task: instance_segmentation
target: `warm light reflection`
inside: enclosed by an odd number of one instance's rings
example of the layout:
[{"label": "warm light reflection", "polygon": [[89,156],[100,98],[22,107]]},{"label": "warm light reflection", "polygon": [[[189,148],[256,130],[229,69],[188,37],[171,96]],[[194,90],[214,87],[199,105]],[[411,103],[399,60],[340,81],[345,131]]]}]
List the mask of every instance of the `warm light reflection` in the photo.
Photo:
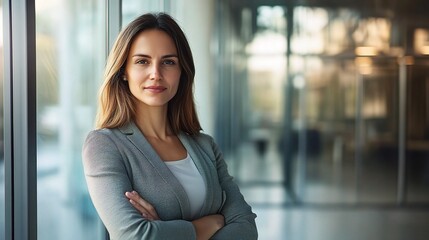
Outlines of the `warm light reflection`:
[{"label": "warm light reflection", "polygon": [[357,47],[355,50],[355,54],[359,56],[376,56],[377,54],[377,49],[374,47],[368,46],[364,46],[366,47]]},{"label": "warm light reflection", "polygon": [[341,53],[344,49],[344,42],[347,38],[347,29],[344,23],[345,22],[340,19],[335,19],[330,23],[331,27],[328,28],[330,39],[330,44],[328,44],[326,51],[328,54],[332,54],[332,55]]},{"label": "warm light reflection", "polygon": [[355,59],[355,61],[356,65],[360,67],[361,66],[370,66],[372,65],[372,61],[371,58],[365,57],[359,57]]},{"label": "warm light reflection", "polygon": [[[366,19],[362,19],[359,23],[357,30],[353,33],[353,37],[357,46],[366,46],[374,48],[376,52],[381,52],[388,53],[390,49],[391,24],[390,19],[380,18],[370,18]],[[364,56],[374,56],[372,55],[361,55]],[[369,48],[364,50],[369,51]]]},{"label": "warm light reflection", "polygon": [[426,29],[419,28],[414,31],[414,48],[416,53],[425,55],[429,55],[429,30],[427,29]]},{"label": "warm light reflection", "polygon": [[359,73],[363,75],[368,75],[372,74],[372,68],[369,66],[361,66],[359,69]]},{"label": "warm light reflection", "polygon": [[384,117],[386,114],[386,106],[385,99],[381,97],[377,97],[379,98],[370,99],[364,102],[363,106],[362,107],[362,113],[364,117],[369,118]]},{"label": "warm light reflection", "polygon": [[393,56],[403,56],[404,54],[404,49],[401,47],[391,47],[390,50],[390,55]]},{"label": "warm light reflection", "polygon": [[368,57],[359,57],[355,59],[355,63],[357,67],[360,74],[364,75],[368,75],[372,74],[372,59]]},{"label": "warm light reflection", "polygon": [[427,46],[422,46],[421,49],[421,54],[425,55],[429,55],[429,45]]},{"label": "warm light reflection", "polygon": [[332,12],[329,17],[329,21],[328,25],[325,29],[326,33],[325,38],[327,38],[327,43],[324,50],[326,54],[333,55],[340,54],[343,52],[347,52],[350,47],[354,45],[353,40],[351,34],[353,30],[353,26],[357,25],[360,18],[358,13],[351,9],[339,9]]},{"label": "warm light reflection", "polygon": [[404,57],[403,62],[404,60],[405,65],[413,65],[414,63],[414,57],[410,56],[406,56],[408,57]]}]

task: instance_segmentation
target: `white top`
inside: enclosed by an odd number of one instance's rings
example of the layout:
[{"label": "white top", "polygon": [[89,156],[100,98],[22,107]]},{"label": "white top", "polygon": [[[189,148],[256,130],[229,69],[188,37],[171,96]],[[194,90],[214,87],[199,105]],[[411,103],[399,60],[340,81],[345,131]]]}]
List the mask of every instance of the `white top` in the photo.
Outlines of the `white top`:
[{"label": "white top", "polygon": [[204,181],[200,173],[196,167],[192,159],[188,154],[186,158],[182,160],[174,161],[167,161],[165,162],[167,166],[178,180],[183,187],[188,196],[189,202],[190,202],[191,216],[194,218],[199,214],[204,203],[205,198],[206,194],[206,186]]}]

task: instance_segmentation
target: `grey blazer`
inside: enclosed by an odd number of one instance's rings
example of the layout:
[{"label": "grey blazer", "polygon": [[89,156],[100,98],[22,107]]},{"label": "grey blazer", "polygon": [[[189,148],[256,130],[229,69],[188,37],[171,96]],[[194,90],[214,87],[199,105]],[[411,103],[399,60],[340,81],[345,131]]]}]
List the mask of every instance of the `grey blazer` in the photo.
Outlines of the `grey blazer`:
[{"label": "grey blazer", "polygon": [[[190,207],[186,192],[133,122],[125,126],[115,129],[103,129],[90,132],[83,146],[83,162],[85,175],[90,195],[94,205],[101,219],[109,232],[111,239],[129,240],[134,239],[148,239],[159,240],[166,239],[185,240],[196,239],[196,234],[190,216]],[[207,190],[206,199],[198,218],[207,215],[219,213],[224,216],[226,225],[214,235],[212,239],[257,239],[257,231],[255,221],[256,216],[245,201],[236,184],[228,173],[226,164],[221,153],[211,137],[202,133],[192,137],[182,132],[178,137],[192,158],[205,181]],[[157,221],[146,221],[140,214],[128,201],[124,193],[135,189],[140,195],[154,206],[161,220]]]}]

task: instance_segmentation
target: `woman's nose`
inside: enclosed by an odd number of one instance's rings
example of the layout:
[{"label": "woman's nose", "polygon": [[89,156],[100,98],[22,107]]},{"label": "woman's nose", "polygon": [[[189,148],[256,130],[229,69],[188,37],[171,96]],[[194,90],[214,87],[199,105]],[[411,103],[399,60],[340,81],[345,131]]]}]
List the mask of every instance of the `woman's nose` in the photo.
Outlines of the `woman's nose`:
[{"label": "woman's nose", "polygon": [[161,79],[160,68],[158,64],[153,64],[150,71],[151,71],[150,74],[150,79],[153,80],[159,80]]}]

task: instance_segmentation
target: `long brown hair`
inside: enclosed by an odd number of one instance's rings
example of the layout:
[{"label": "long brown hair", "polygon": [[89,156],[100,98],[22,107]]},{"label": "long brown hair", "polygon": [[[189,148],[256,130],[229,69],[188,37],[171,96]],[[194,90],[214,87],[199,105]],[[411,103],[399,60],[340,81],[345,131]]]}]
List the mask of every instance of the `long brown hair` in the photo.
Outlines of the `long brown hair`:
[{"label": "long brown hair", "polygon": [[129,89],[128,82],[123,81],[124,71],[128,54],[132,43],[137,35],[143,31],[151,29],[157,29],[166,32],[173,40],[177,50],[181,71],[180,81],[177,93],[168,103],[168,111],[167,115],[172,131],[176,134],[182,131],[191,135],[197,134],[201,128],[196,112],[193,94],[193,85],[195,73],[195,68],[191,50],[189,44],[183,31],[172,17],[164,13],[148,13],[137,18],[124,28],[119,35],[114,44],[108,58],[104,74],[104,81],[100,89],[99,102],[99,107],[96,120],[96,128],[114,128],[122,126],[135,119],[134,98]]}]

